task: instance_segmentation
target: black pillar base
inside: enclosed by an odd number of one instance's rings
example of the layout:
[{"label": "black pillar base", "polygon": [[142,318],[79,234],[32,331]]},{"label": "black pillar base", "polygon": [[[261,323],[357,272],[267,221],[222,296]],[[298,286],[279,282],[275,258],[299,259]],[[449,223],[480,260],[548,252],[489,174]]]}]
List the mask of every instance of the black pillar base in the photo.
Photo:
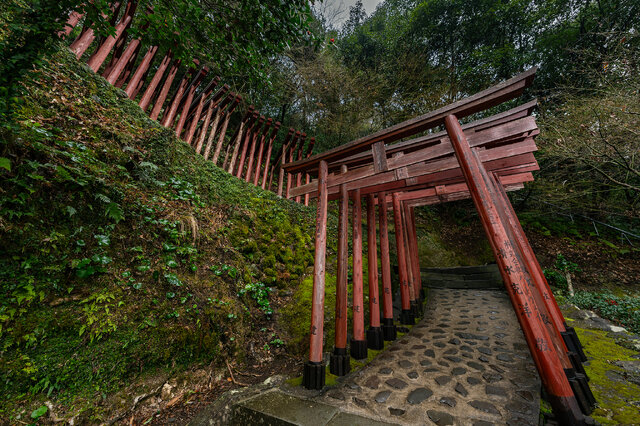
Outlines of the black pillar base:
[{"label": "black pillar base", "polygon": [[410,302],[410,308],[414,316],[414,318],[417,318],[421,316],[420,313],[420,305],[417,303],[419,302],[415,300]]},{"label": "black pillar base", "polygon": [[370,327],[366,333],[368,349],[379,350],[384,349],[384,342],[383,333],[381,327]]},{"label": "black pillar base", "polygon": [[[569,382],[582,413],[586,415],[590,414],[592,410],[592,405],[588,396],[590,392],[588,385],[584,379],[584,377],[579,377],[573,369],[565,369],[565,373]],[[588,391],[585,394],[585,385]]]},{"label": "black pillar base", "polygon": [[383,337],[385,341],[392,341],[396,340],[397,336],[397,331],[394,322],[393,318],[382,318],[382,325]]},{"label": "black pillar base", "polygon": [[414,325],[415,323],[415,317],[411,309],[407,310],[403,309],[402,310],[400,314],[400,323],[404,325]]},{"label": "black pillar base", "polygon": [[368,357],[368,353],[367,342],[366,340],[351,340],[350,345],[350,353],[351,357],[358,360],[365,359]]},{"label": "black pillar base", "polygon": [[577,353],[579,357],[582,362],[586,362],[587,360],[586,354],[584,353],[582,345],[573,327],[568,327],[565,322],[565,330],[567,331],[561,333],[564,341],[568,348],[572,351]]},{"label": "black pillar base", "polygon": [[553,410],[553,414],[558,424],[565,426],[582,426],[590,424],[594,424],[587,421],[591,418],[586,418],[582,412],[578,403],[576,397],[563,397],[549,394],[547,398],[551,405]]},{"label": "black pillar base", "polygon": [[303,375],[303,386],[308,389],[313,390],[320,390],[324,387],[325,383],[325,367],[322,362],[317,362],[307,361],[304,366]]},{"label": "black pillar base", "polygon": [[568,351],[567,355],[576,373],[577,374],[581,374],[585,376],[587,381],[589,381],[589,378],[586,372],[582,363],[579,358],[578,354],[572,351]]},{"label": "black pillar base", "polygon": [[349,373],[350,369],[350,359],[347,353],[346,348],[334,348],[334,352],[330,356],[330,372],[337,376],[343,376]]}]

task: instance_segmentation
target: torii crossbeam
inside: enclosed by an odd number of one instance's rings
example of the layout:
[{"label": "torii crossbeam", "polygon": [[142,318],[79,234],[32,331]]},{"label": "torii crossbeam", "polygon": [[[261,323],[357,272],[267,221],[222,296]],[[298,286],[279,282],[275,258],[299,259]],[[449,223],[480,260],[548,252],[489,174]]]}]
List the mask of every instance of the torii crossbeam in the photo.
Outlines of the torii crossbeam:
[{"label": "torii crossbeam", "polygon": [[[508,199],[506,191],[521,189],[524,183],[534,180],[531,172],[539,169],[534,153],[537,149],[534,139],[540,133],[531,112],[537,105],[535,100],[501,113],[463,125],[458,120],[520,96],[532,82],[536,72],[535,67],[509,80],[447,106],[306,159],[299,159],[283,165],[283,170],[290,176],[303,173],[316,178],[303,184],[300,179],[286,192],[288,199],[317,198],[316,239],[309,359],[304,368],[303,385],[312,390],[324,387],[323,341],[327,211],[328,201],[338,200],[340,206],[336,300],[336,323],[335,346],[330,361],[330,372],[344,376],[349,370],[349,358],[347,354],[347,235],[349,199],[353,199],[353,333],[349,355],[357,359],[366,358],[368,348],[380,349],[382,341],[396,339],[392,309],[387,220],[387,207],[393,208],[402,306],[399,321],[404,324],[413,324],[423,297],[413,208],[418,206],[469,198],[473,200],[492,248],[505,285],[531,353],[558,420],[563,424],[583,424],[595,401],[589,388],[582,364],[586,359],[573,328],[568,327]],[[367,222],[369,238],[369,273],[370,327],[364,335],[362,272],[361,200],[367,199]],[[383,285],[381,325],[378,286],[375,211],[376,204],[379,210],[379,235]],[[438,127],[444,127],[443,131],[416,136]]]}]

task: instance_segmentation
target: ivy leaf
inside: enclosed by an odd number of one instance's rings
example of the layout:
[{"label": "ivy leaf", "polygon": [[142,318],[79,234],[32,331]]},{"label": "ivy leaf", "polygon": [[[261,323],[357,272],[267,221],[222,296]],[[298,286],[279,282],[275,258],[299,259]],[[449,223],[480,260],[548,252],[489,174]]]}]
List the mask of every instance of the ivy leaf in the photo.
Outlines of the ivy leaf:
[{"label": "ivy leaf", "polygon": [[0,168],[3,168],[9,171],[11,171],[11,164],[9,159],[4,157],[0,157]]},{"label": "ivy leaf", "polygon": [[71,217],[77,213],[76,209],[71,206],[66,206],[65,209],[70,218]]},{"label": "ivy leaf", "polygon": [[107,206],[105,211],[105,215],[108,217],[112,219],[117,223],[123,219],[124,218],[124,214],[122,209],[121,208],[118,204],[114,202],[110,202]]},{"label": "ivy leaf", "polygon": [[48,408],[45,406],[41,406],[35,410],[31,413],[31,418],[36,419],[38,419],[47,412]]}]

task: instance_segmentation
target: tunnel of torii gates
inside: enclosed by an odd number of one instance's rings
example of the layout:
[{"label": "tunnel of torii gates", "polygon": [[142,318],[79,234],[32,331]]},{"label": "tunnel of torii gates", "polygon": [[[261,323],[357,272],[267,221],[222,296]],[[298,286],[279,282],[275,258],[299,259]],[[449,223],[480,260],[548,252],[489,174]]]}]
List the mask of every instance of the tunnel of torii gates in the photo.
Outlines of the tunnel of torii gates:
[{"label": "tunnel of torii gates", "polygon": [[[523,188],[523,183],[534,180],[531,172],[540,169],[532,152],[537,150],[534,139],[539,133],[532,111],[538,105],[535,100],[501,113],[462,125],[459,120],[520,96],[532,82],[536,72],[535,68],[462,100],[311,157],[282,165],[290,176],[306,173],[315,179],[288,189],[286,196],[291,199],[305,197],[317,198],[316,234],[309,358],[304,367],[303,384],[308,389],[324,388],[323,339],[327,222],[328,201],[337,200],[339,205],[336,299],[335,314],[335,345],[329,361],[330,371],[339,376],[349,373],[349,358],[366,359],[368,349],[382,349],[384,341],[395,340],[396,334],[393,314],[387,210],[392,209],[399,269],[399,282],[401,302],[400,324],[413,325],[424,297],[420,273],[414,212],[415,207],[468,198],[472,199],[490,243],[506,289],[555,415],[561,424],[584,424],[595,403],[582,363],[586,358],[575,331],[567,325],[505,192]],[[363,299],[362,242],[362,199],[366,201],[368,242],[369,328],[365,331]],[[353,322],[349,354],[347,350],[348,319],[347,310],[348,284],[348,221],[350,199],[352,204],[352,248],[353,252],[352,299]],[[376,241],[380,243],[381,273],[379,278]],[[379,236],[376,235],[376,206],[378,211]],[[379,297],[379,279],[382,283],[382,297]],[[435,132],[438,126],[444,126],[445,131]],[[431,133],[409,139],[432,129]]]}]

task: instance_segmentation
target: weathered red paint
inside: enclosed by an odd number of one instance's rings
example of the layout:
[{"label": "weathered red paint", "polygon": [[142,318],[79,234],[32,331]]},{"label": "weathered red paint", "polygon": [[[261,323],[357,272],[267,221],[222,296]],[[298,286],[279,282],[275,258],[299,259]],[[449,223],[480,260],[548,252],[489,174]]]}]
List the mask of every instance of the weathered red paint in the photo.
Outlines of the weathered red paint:
[{"label": "weathered red paint", "polygon": [[65,28],[58,33],[58,36],[63,39],[67,37],[73,30],[77,25],[84,15],[74,10],[70,15],[65,25]]},{"label": "weathered red paint", "polygon": [[[242,149],[238,166],[236,177],[241,178],[245,170],[245,160],[247,159],[247,155],[250,146],[255,146],[256,140],[261,130],[261,128],[265,120],[265,116],[259,116],[257,121],[252,128],[245,139],[245,143]],[[258,113],[255,114],[258,115]]]},{"label": "weathered red paint", "polygon": [[383,318],[389,320],[393,320],[393,307],[390,260],[389,249],[388,224],[386,197],[385,192],[378,193],[379,207],[379,211],[378,215],[379,223],[380,247],[381,263],[381,271],[383,287]]},{"label": "weathered red paint", "polygon": [[556,415],[563,424],[580,424],[585,421],[564,371],[564,366],[547,330],[533,311],[535,307],[535,301],[523,272],[524,268],[518,261],[518,257],[508,237],[499,215],[497,207],[493,202],[488,185],[487,174],[476,155],[471,149],[456,117],[451,114],[445,118],[445,125],[461,167],[484,227],[502,271],[506,286],[525,337]]},{"label": "weathered red paint", "polygon": [[[266,187],[267,178],[270,166],[271,157],[273,145],[281,124],[280,122],[276,122],[270,138],[267,151],[265,157],[264,161],[265,161],[263,174],[262,175],[262,181],[261,186],[264,190]],[[253,184],[257,185],[257,179]],[[259,176],[259,173],[256,173],[257,178]],[[258,166],[258,170],[261,168]]]},{"label": "weathered red paint", "polygon": [[152,109],[150,116],[151,119],[156,120],[158,117],[170,90],[172,83],[176,76],[180,65],[182,61],[178,59],[174,61],[168,73],[160,93],[157,98]]},{"label": "weathered red paint", "polygon": [[104,62],[115,45],[125,32],[125,30],[133,20],[133,16],[137,7],[137,2],[129,1],[126,9],[122,18],[115,27],[115,36],[108,36],[93,55],[87,60],[87,65],[96,73],[100,67]]},{"label": "weathered red paint", "polygon": [[[224,116],[224,120],[217,143],[212,162],[217,165],[228,127],[229,122],[232,114],[235,109],[240,102],[242,98],[240,95],[236,95],[231,105],[223,112]],[[205,153],[205,159],[208,159],[208,150]],[[230,141],[229,145],[232,143]]]},{"label": "weathered red paint", "polygon": [[180,82],[177,90],[174,94],[169,107],[165,111],[161,123],[163,126],[169,128],[173,126],[173,122],[177,113],[183,95],[189,83],[192,73],[196,70],[192,69],[189,69]]},{"label": "weathered red paint", "polygon": [[313,286],[311,316],[310,337],[310,344],[309,361],[318,363],[322,362],[323,346],[324,309],[325,287],[325,281],[327,222],[327,209],[328,201],[326,191],[326,181],[328,170],[327,162],[321,162],[319,165],[318,182],[318,191],[319,195],[318,200],[316,222],[316,230]]},{"label": "weathered red paint", "polygon": [[158,46],[152,46],[148,48],[148,49],[142,61],[136,70],[128,84],[125,90],[130,99],[135,99],[138,93],[141,89],[144,83],[144,79],[149,69],[154,57],[158,50]]},{"label": "weathered red paint", "polygon": [[335,348],[346,349],[347,345],[348,323],[348,315],[347,311],[348,307],[348,233],[349,199],[346,187],[343,186],[340,191],[338,229],[337,275],[336,278],[336,296],[335,317],[336,321],[335,330]]},{"label": "weathered red paint", "polygon": [[182,102],[183,108],[175,128],[175,133],[177,137],[181,137],[181,134],[184,126],[189,115],[190,107],[192,102],[195,95],[195,91],[200,84],[202,80],[206,75],[209,71],[207,67],[203,67],[194,79],[189,86],[186,91],[186,98]]},{"label": "weathered red paint", "polygon": [[[254,111],[253,105],[250,105],[244,117],[236,134],[235,141],[233,144],[233,150],[231,154],[227,169],[228,173],[233,174],[235,167],[236,161],[240,146],[248,133],[250,133],[253,122],[257,116],[257,115]],[[225,159],[225,163],[227,163],[227,159]],[[232,142],[234,139],[232,137]]]},{"label": "weathered red paint", "polygon": [[400,290],[402,311],[410,311],[410,298],[408,276],[406,268],[406,256],[404,240],[404,230],[402,216],[402,206],[397,193],[393,193],[392,201],[394,215],[395,235],[399,270]]},{"label": "weathered red paint", "polygon": [[352,276],[353,284],[352,305],[353,327],[353,339],[357,341],[365,341],[364,314],[363,291],[362,245],[362,213],[360,191],[356,189],[353,193],[352,226],[353,250],[352,254],[353,258],[353,271]]},{"label": "weathered red paint", "polygon": [[378,264],[377,253],[376,230],[375,197],[372,193],[367,197],[367,222],[368,238],[367,242],[368,250],[368,276],[369,298],[369,322],[371,327],[380,327],[380,308],[378,284]]},{"label": "weathered red paint", "polygon": [[[253,171],[253,168],[255,160],[255,153],[258,145],[263,146],[266,136],[271,125],[273,121],[272,118],[268,118],[264,124],[263,128],[255,135],[254,142],[251,148],[246,171],[245,178],[245,182],[250,182]],[[260,118],[264,119],[264,115]]]},{"label": "weathered red paint", "polygon": [[141,98],[139,104],[140,108],[144,111],[147,110],[152,100],[156,90],[159,85],[166,70],[170,65],[172,58],[172,54],[170,50],[164,57],[146,89]]},{"label": "weathered red paint", "polygon": [[287,158],[290,145],[294,142],[289,140],[293,137],[296,129],[290,128],[288,133],[282,146],[282,152],[279,160],[280,166],[279,170],[278,185],[277,195],[282,198],[283,192],[284,170],[282,166],[289,160]]}]

